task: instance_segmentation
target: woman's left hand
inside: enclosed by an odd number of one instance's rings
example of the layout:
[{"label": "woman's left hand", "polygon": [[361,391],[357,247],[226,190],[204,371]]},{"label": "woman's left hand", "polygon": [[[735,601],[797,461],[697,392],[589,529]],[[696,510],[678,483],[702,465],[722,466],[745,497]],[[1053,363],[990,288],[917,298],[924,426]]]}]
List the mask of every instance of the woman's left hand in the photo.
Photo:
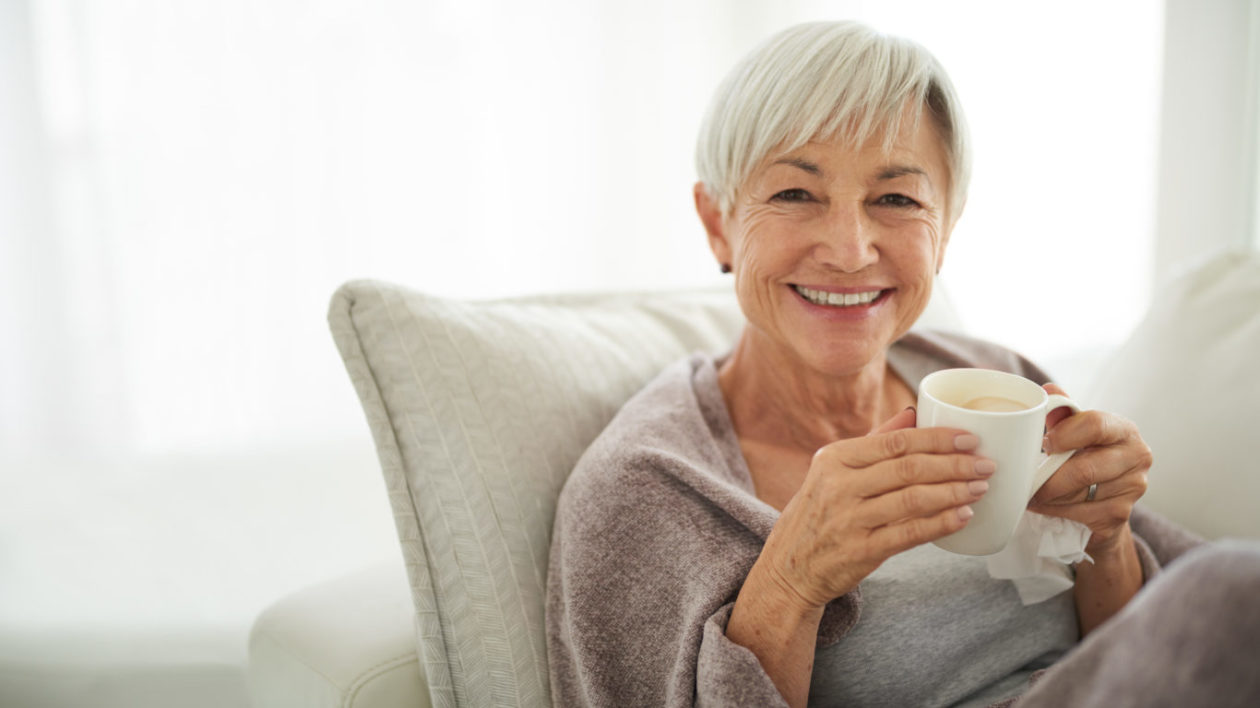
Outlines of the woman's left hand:
[{"label": "woman's left hand", "polygon": [[[1092,410],[1072,414],[1066,409],[1057,409],[1047,419],[1048,432],[1044,441],[1046,453],[1077,450],[1035,494],[1028,506],[1029,510],[1042,514],[1076,520],[1093,531],[1085,551],[1095,554],[1113,550],[1116,544],[1129,536],[1128,524],[1134,503],[1147,489],[1147,473],[1152,463],[1152,454],[1132,422],[1113,414]],[[1052,383],[1044,386],[1046,392],[1067,395],[1062,389]],[[1093,500],[1087,500],[1090,486],[1097,484]]]}]

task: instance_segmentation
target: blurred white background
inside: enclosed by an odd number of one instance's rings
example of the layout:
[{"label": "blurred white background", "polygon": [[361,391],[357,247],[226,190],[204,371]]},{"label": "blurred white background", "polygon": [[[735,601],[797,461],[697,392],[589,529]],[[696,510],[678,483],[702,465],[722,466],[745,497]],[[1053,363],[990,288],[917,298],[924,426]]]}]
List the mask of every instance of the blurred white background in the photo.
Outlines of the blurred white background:
[{"label": "blurred white background", "polygon": [[[1139,319],[1155,284],[1179,260],[1206,253],[1216,237],[1179,232],[1172,247],[1157,221],[1203,223],[1223,213],[1250,233],[1256,212],[1254,60],[1194,64],[1203,44],[1246,3],[1066,0],[1054,2],[647,0],[0,0],[0,629],[28,639],[0,648],[9,661],[58,650],[54,629],[148,627],[162,637],[191,622],[215,640],[226,665],[243,656],[244,631],[255,612],[278,594],[397,550],[367,428],[325,326],[326,302],[341,281],[362,276],[392,280],[438,294],[482,298],[555,290],[664,288],[722,283],[691,208],[692,152],[697,127],[711,90],[739,56],[780,27],[811,19],[855,18],[922,42],[946,64],[963,98],[977,151],[968,209],[953,236],[944,280],[970,331],[1050,363],[1075,361],[1118,344]],[[1203,133],[1193,121],[1219,116],[1240,173],[1200,174],[1193,149],[1176,165],[1168,157],[1169,123],[1184,133]],[[1185,85],[1235,96],[1245,108],[1185,104],[1167,95],[1165,59],[1183,48],[1189,62],[1174,66]],[[1190,12],[1210,29],[1207,36],[1166,23],[1166,12]],[[1236,218],[1206,199],[1242,200],[1247,215]]]},{"label": "blurred white background", "polygon": [[698,123],[713,86],[741,54],[781,25],[824,17],[855,17],[926,44],[952,72],[969,114],[976,145],[975,185],[952,245],[944,278],[973,329],[1041,358],[1123,335],[1139,315],[1151,288],[1162,23],[1158,2],[1065,3],[1050,13],[1026,3],[848,2],[464,2],[38,0],[28,5],[30,59],[24,163],[13,164],[24,183],[26,227],[5,235],[17,266],[4,284],[24,335],[6,348],[6,370],[21,372],[7,389],[3,441],[7,446],[143,455],[352,436],[363,432],[323,324],[323,308],[334,286],[353,276],[389,279],[441,294],[487,297],[551,290],[685,286],[720,281],[691,206],[692,153]]}]

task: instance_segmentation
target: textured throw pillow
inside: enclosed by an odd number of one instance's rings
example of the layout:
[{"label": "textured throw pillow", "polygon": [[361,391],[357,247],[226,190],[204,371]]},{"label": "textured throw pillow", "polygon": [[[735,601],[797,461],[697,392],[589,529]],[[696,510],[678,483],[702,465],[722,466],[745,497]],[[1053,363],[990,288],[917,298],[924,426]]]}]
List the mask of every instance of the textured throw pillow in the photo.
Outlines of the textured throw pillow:
[{"label": "textured throw pillow", "polygon": [[[744,320],[729,290],[643,294],[568,295],[485,302],[463,302],[430,297],[378,281],[348,282],[333,296],[329,324],[369,421],[382,466],[416,604],[418,645],[434,706],[547,705],[549,693],[543,615],[546,570],[555,500],[575,461],[625,401],[668,364],[696,350],[723,352],[732,345]],[[956,328],[957,320],[942,293],[938,294],[920,322],[926,326]]]},{"label": "textured throw pillow", "polygon": [[556,496],[578,457],[628,397],[670,362],[696,349],[718,351],[730,347],[743,321],[731,294],[707,292],[665,295],[560,296],[474,303],[437,299],[379,282],[346,283],[334,297],[329,314],[330,326],[367,415],[381,461],[417,607],[418,652],[424,662],[434,705],[546,705],[549,693],[542,615],[549,540]]},{"label": "textured throw pillow", "polygon": [[1156,294],[1149,313],[1101,373],[1090,400],[1098,409],[1115,411],[1135,421],[1155,456],[1144,503],[1195,532],[1210,538],[1225,536],[1260,537],[1260,441],[1255,418],[1260,408],[1260,381],[1256,369],[1260,347],[1260,253],[1232,252],[1218,256],[1182,276]]}]

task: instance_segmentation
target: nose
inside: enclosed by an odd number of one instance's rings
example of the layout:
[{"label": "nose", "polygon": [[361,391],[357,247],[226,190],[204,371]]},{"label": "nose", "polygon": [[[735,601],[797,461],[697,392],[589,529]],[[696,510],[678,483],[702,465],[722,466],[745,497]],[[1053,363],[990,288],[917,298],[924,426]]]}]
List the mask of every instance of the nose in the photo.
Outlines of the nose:
[{"label": "nose", "polygon": [[880,257],[876,242],[876,230],[861,205],[833,206],[827,218],[820,225],[813,252],[815,259],[824,266],[847,273],[856,273],[876,263]]}]

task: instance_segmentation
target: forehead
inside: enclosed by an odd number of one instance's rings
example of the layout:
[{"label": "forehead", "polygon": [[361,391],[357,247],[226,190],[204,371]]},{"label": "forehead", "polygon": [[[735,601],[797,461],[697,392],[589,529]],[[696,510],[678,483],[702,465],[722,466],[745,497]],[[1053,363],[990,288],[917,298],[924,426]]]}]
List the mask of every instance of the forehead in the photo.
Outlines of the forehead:
[{"label": "forehead", "polygon": [[803,169],[808,172],[821,174],[837,172],[846,167],[881,168],[893,166],[898,174],[885,174],[884,177],[894,177],[903,174],[923,173],[931,177],[947,174],[945,147],[939,131],[931,119],[924,116],[919,121],[906,116],[894,130],[887,127],[874,131],[869,138],[860,144],[843,134],[813,138],[802,145],[785,150],[781,147],[771,150],[759,171],[780,165]]}]

